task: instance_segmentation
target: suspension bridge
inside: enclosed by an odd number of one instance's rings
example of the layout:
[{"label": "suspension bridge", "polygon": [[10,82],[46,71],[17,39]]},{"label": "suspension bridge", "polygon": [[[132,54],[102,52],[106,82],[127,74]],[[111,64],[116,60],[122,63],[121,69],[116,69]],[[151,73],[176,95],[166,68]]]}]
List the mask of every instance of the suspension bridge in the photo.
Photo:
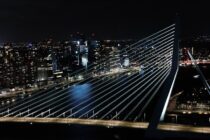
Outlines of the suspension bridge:
[{"label": "suspension bridge", "polygon": [[[0,111],[0,122],[23,122],[54,123],[81,124],[112,126],[121,126],[137,128],[148,128],[150,124],[148,119],[147,111],[153,109],[158,111],[156,118],[156,120],[160,120],[164,115],[176,76],[178,67],[177,54],[178,47],[176,43],[176,25],[173,24],[127,47],[120,50],[120,54],[126,56],[129,61],[129,66],[116,66],[120,59],[112,58],[101,60],[98,64],[106,64],[106,68],[95,69],[97,66],[93,64],[88,66],[87,69],[79,70],[71,74],[71,80],[60,84],[56,84],[44,90],[36,92],[24,99],[20,98],[13,103],[8,105],[1,106]],[[161,104],[156,107],[149,107],[151,103],[160,92],[161,87],[166,88],[161,99]]]}]

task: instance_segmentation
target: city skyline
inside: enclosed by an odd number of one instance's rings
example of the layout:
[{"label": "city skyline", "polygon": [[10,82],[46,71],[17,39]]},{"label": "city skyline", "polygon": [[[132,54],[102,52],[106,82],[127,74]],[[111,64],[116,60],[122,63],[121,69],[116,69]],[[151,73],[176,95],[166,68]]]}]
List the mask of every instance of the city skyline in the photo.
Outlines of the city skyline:
[{"label": "city skyline", "polygon": [[119,139],[174,139],[178,138],[209,139],[210,133],[210,46],[210,21],[209,17],[210,9],[207,2],[203,1],[192,2],[177,0],[166,1],[162,0],[123,1],[118,0],[110,1],[88,1],[46,0],[42,1],[36,0],[2,0],[0,6],[0,123],[1,139],[89,139],[93,140],[104,139],[114,140]]}]

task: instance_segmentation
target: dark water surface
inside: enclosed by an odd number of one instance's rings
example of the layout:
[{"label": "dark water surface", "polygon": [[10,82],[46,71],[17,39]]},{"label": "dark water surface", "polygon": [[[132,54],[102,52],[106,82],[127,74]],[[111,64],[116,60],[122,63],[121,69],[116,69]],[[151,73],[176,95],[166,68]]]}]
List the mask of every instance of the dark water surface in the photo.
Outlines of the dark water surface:
[{"label": "dark water surface", "polygon": [[144,137],[144,130],[137,129],[123,128],[111,128],[96,126],[72,125],[50,124],[42,124],[14,123],[1,123],[0,126],[0,139],[3,140],[130,140]]}]

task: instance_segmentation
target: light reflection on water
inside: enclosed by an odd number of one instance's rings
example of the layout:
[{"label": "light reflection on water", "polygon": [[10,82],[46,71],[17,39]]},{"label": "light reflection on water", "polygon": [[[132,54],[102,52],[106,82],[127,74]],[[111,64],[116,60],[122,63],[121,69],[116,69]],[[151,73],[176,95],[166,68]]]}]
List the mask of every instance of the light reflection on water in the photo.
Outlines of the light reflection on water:
[{"label": "light reflection on water", "polygon": [[88,97],[90,94],[91,88],[91,84],[87,83],[79,85],[77,85],[73,86],[72,88],[71,95],[72,93],[72,98],[75,100],[79,100],[83,98],[84,96]]},{"label": "light reflection on water", "polygon": [[[79,110],[80,110],[78,113],[77,112],[77,116],[83,115],[87,114],[85,113],[93,106],[88,105],[88,102],[84,104],[83,105],[83,101],[84,101],[91,97],[91,88],[92,88],[90,83],[83,83],[85,84],[81,84],[73,86],[71,92],[69,94],[73,95],[70,97],[79,104],[82,103],[81,105],[74,109],[73,113]],[[81,110],[79,109],[83,109]]]}]

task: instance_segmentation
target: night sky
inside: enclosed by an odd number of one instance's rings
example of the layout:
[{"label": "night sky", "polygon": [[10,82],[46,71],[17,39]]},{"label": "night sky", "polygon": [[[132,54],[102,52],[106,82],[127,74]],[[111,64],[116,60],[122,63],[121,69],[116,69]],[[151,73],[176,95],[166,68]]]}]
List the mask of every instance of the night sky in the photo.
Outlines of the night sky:
[{"label": "night sky", "polygon": [[69,1],[61,0],[54,1],[52,0],[1,0],[0,9],[0,42],[11,41],[37,41],[49,38],[58,39],[68,39],[71,34],[78,31],[88,35],[94,32],[99,39],[112,39],[135,38],[141,38],[174,22],[176,13],[179,13],[181,21],[181,37],[189,37],[197,35],[210,35],[210,11],[209,4],[204,1],[191,2],[190,0],[171,0],[142,0],[136,1],[130,0],[126,2],[122,0],[104,0],[92,1],[88,0],[84,1],[78,0],[67,0]]}]

